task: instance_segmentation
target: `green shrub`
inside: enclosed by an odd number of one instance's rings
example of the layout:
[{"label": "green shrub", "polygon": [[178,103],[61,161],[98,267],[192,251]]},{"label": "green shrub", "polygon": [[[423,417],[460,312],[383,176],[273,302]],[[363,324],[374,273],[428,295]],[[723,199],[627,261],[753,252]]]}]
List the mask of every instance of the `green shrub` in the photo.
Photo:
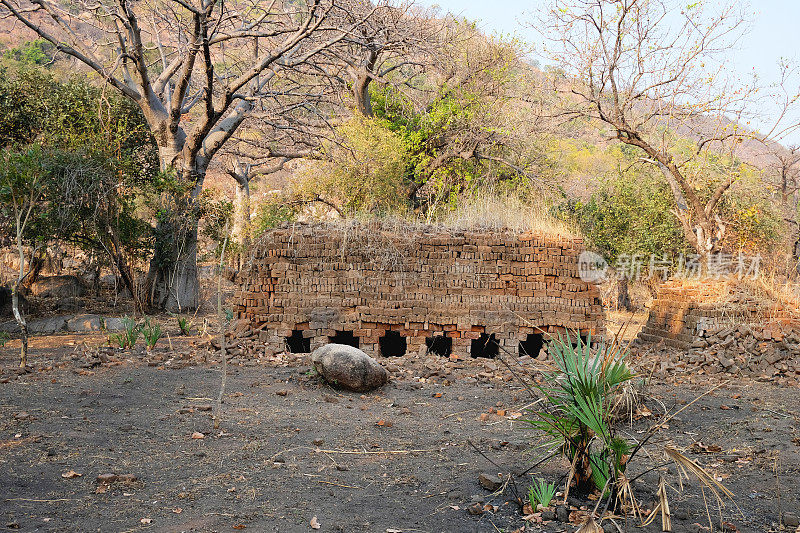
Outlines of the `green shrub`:
[{"label": "green shrub", "polygon": [[192,321],[185,317],[177,317],[177,321],[179,329],[182,335],[187,336],[191,336],[191,330],[195,324]]},{"label": "green shrub", "polygon": [[671,259],[690,251],[679,221],[672,212],[674,200],[668,185],[646,172],[635,173],[629,172],[620,174],[604,183],[601,189],[586,200],[575,199],[564,203],[556,210],[561,218],[576,224],[594,247],[612,265],[621,257],[638,255],[649,258],[651,255],[660,258],[665,254]]},{"label": "green shrub", "polygon": [[577,489],[588,492],[594,487],[603,490],[608,487],[614,490],[614,481],[625,471],[626,457],[630,452],[630,445],[625,439],[617,436],[612,423],[612,401],[624,383],[632,379],[634,375],[624,361],[626,354],[618,345],[601,343],[592,349],[590,340],[585,342],[578,338],[575,345],[568,335],[551,341],[547,348],[556,365],[556,369],[544,373],[544,384],[538,387],[546,401],[540,409],[531,412],[535,417],[527,421],[535,428],[543,432],[549,438],[547,446],[567,459],[574,468],[572,475]]},{"label": "green shrub", "polygon": [[3,347],[10,338],[10,337],[9,333],[5,332],[0,332],[0,347]]}]

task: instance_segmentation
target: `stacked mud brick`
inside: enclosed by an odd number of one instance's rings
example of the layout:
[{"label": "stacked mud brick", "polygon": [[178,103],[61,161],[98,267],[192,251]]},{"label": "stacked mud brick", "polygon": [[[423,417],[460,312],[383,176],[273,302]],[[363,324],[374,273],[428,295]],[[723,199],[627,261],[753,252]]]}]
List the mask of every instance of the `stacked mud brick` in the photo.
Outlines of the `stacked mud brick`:
[{"label": "stacked mud brick", "polygon": [[755,296],[735,279],[712,279],[702,280],[669,280],[660,287],[656,298],[651,304],[649,317],[638,338],[646,342],[661,342],[668,346],[684,349],[688,348],[697,340],[712,332],[731,326],[743,324],[755,325],[773,322],[791,321],[796,315],[793,311],[775,302],[771,302]]},{"label": "stacked mud brick", "polygon": [[515,354],[523,340],[537,347],[537,337],[566,330],[583,335],[603,333],[602,310],[597,287],[578,278],[578,256],[583,248],[579,239],[546,237],[510,231],[455,230],[437,226],[414,226],[372,222],[341,224],[291,224],[270,231],[257,243],[234,300],[238,318],[247,322],[269,349],[277,351],[294,344],[292,351],[307,351],[332,341],[356,344],[371,355],[396,355],[440,350],[446,345],[451,353],[462,357],[494,343]]}]

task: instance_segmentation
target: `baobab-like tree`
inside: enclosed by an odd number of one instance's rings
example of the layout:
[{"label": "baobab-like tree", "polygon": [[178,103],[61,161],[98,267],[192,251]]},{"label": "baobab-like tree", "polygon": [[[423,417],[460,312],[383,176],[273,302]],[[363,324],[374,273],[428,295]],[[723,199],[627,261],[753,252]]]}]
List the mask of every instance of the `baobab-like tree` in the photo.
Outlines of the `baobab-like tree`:
[{"label": "baobab-like tree", "polygon": [[136,103],[142,111],[158,145],[160,164],[166,182],[163,205],[157,215],[155,252],[149,267],[146,299],[151,305],[172,310],[194,309],[200,301],[196,262],[197,248],[197,203],[208,167],[284,71],[314,61],[319,54],[353,32],[372,12],[368,9],[348,27],[330,23],[343,7],[336,0],[274,1],[244,0],[140,0],[81,0],[66,2],[54,0],[0,0],[0,16],[22,23],[63,53],[87,65],[106,84]]},{"label": "baobab-like tree", "polygon": [[[686,238],[706,265],[710,255],[721,250],[726,225],[718,213],[721,200],[739,178],[732,165],[723,171],[710,169],[724,154],[733,161],[736,148],[746,138],[765,138],[746,126],[755,114],[757,88],[754,80],[736,80],[725,63],[725,56],[744,32],[745,18],[737,2],[715,3],[696,2],[690,4],[665,0],[557,0],[538,26],[547,40],[547,53],[564,75],[555,81],[557,89],[563,94],[561,116],[589,121],[618,141],[639,150],[642,160],[658,167],[671,187],[674,198],[674,213],[680,221]],[[685,139],[695,141],[687,150]]]}]

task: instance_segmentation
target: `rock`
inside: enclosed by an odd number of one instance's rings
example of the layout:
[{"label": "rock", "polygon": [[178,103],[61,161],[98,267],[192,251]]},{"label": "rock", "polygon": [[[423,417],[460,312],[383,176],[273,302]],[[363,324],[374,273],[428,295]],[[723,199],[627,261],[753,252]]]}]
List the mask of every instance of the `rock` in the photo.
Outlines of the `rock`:
[{"label": "rock", "polygon": [[137,481],[138,481],[138,477],[134,474],[120,474],[117,479],[121,482],[124,483],[133,483]]},{"label": "rock", "polygon": [[618,530],[616,525],[609,521],[604,523],[603,523],[602,527],[604,533],[617,533]]},{"label": "rock", "polygon": [[118,317],[107,317],[103,320],[106,331],[122,331],[126,329],[123,323],[122,318]]},{"label": "rock", "polygon": [[792,513],[783,513],[783,525],[787,527],[794,528],[800,526],[800,518],[796,515]]},{"label": "rock", "polygon": [[478,480],[479,484],[484,488],[490,491],[495,491],[499,489],[503,484],[503,480],[499,476],[491,474],[485,473],[480,473]]},{"label": "rock", "polygon": [[719,363],[725,368],[727,369],[733,366],[734,365],[734,361],[724,356],[720,355],[719,359]]},{"label": "rock", "polygon": [[81,280],[77,276],[69,275],[64,275],[60,276],[54,276],[41,278],[32,284],[30,288],[33,295],[39,297],[52,297],[61,299],[66,298],[83,296],[85,292],[85,287]]},{"label": "rock", "polygon": [[316,438],[312,440],[312,444],[313,444],[316,446],[322,446],[324,443],[324,439],[320,438]]},{"label": "rock", "polygon": [[480,515],[484,513],[484,508],[482,503],[476,502],[475,502],[468,507],[467,512],[471,515]]},{"label": "rock", "polygon": [[569,522],[569,516],[570,512],[567,506],[560,506],[556,508],[556,517],[558,521],[563,522]]},{"label": "rock", "polygon": [[86,314],[88,315],[78,315],[66,321],[67,330],[71,332],[78,332],[101,331],[103,324],[100,316]]},{"label": "rock", "polygon": [[541,516],[544,521],[553,521],[557,519],[555,510],[549,508],[545,508],[542,512]]},{"label": "rock", "polygon": [[351,346],[331,343],[316,349],[312,354],[311,359],[315,369],[326,381],[332,385],[359,392],[370,391],[381,386],[388,381],[388,372],[375,360],[359,349]]},{"label": "rock", "polygon": [[[64,328],[67,320],[63,317],[51,317],[49,318],[28,321],[28,330],[29,334],[50,334],[58,332]],[[0,324],[0,331],[15,334],[20,334],[20,329],[16,321],[10,321]]]}]

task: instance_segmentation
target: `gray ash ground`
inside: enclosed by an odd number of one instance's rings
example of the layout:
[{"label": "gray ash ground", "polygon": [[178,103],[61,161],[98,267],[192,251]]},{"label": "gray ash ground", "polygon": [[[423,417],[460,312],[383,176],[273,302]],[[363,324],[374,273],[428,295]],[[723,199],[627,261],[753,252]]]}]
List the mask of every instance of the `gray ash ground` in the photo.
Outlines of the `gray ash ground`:
[{"label": "gray ash ground", "polygon": [[[554,521],[538,525],[524,520],[512,487],[495,497],[477,483],[480,473],[522,473],[537,457],[537,437],[523,422],[488,413],[494,408],[518,413],[532,398],[517,382],[490,378],[483,363],[467,362],[461,372],[444,379],[428,369],[429,380],[419,382],[423,367],[393,374],[393,381],[380,390],[364,395],[333,390],[312,374],[303,358],[288,363],[230,367],[220,429],[215,431],[208,406],[214,403],[220,384],[219,365],[190,361],[175,369],[138,362],[99,366],[88,372],[70,361],[70,349],[57,350],[63,340],[34,352],[34,358],[69,361],[66,365],[17,377],[11,372],[15,354],[10,346],[2,350],[0,390],[0,528],[28,531],[314,531],[309,523],[315,516],[322,531],[367,532],[576,531],[576,525]],[[735,380],[690,405],[653,439],[652,456],[643,455],[631,467],[631,475],[664,461],[660,446],[672,443],[713,472],[735,495],[722,511],[723,520],[743,532],[778,531],[778,511],[800,514],[800,396],[797,389]],[[690,481],[680,493],[673,475],[670,493],[675,531],[706,531],[708,520],[698,482]],[[715,382],[676,385],[654,384],[647,388],[649,409],[681,408],[722,379],[714,375]],[[648,508],[658,483],[657,470],[640,478],[635,485]],[[566,463],[555,461],[532,471],[555,482],[567,469]],[[134,474],[138,480],[98,487],[98,474]],[[472,517],[466,509],[477,499],[498,509]],[[639,437],[652,419],[645,417],[623,431]],[[660,531],[656,524],[641,529],[631,520],[625,531]],[[526,491],[530,475],[515,480],[519,494]],[[719,526],[719,514],[712,505],[712,520]],[[575,501],[575,507],[594,505],[591,501]],[[61,476],[70,470],[83,475],[71,478]],[[205,433],[204,439],[191,439],[193,432]]]}]

